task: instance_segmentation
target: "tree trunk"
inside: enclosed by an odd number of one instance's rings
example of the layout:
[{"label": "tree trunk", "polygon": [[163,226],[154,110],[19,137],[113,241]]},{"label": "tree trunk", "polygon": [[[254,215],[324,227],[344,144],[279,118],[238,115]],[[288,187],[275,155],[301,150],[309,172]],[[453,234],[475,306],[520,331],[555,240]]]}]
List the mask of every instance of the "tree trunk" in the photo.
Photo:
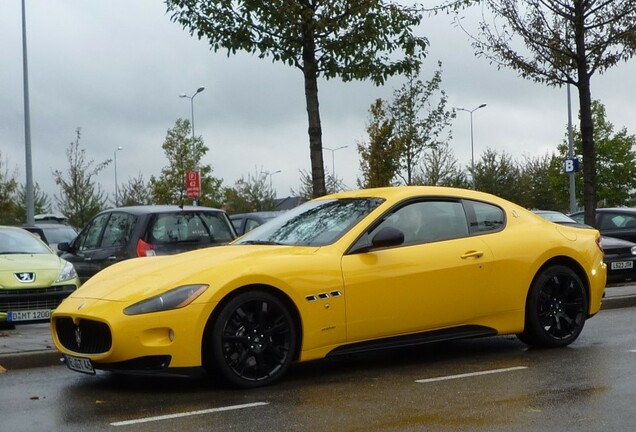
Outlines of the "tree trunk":
[{"label": "tree trunk", "polygon": [[596,158],[593,139],[593,122],[591,106],[592,102],[590,86],[590,75],[588,71],[588,62],[586,56],[586,52],[583,7],[578,1],[576,14],[577,18],[575,24],[575,32],[577,55],[578,59],[577,64],[578,81],[577,85],[579,92],[580,123],[583,157],[583,175],[584,187],[583,185],[584,220],[586,224],[596,227],[596,220],[595,216],[596,206]]},{"label": "tree trunk", "polygon": [[313,197],[316,198],[326,194],[323,158],[322,145],[322,136],[318,97],[317,74],[317,62],[315,56],[315,45],[313,37],[313,31],[309,25],[305,32],[305,39],[303,49],[303,69],[305,89],[306,106],[308,117],[308,130],[310,146],[311,171],[312,175]]}]

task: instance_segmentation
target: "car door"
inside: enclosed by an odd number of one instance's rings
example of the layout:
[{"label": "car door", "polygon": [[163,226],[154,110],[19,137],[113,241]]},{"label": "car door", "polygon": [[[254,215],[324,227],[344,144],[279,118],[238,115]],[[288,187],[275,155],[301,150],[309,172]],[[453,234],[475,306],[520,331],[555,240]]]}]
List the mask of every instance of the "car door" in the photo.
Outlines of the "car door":
[{"label": "car door", "polygon": [[63,253],[61,257],[73,264],[82,283],[83,283],[98,271],[98,267],[92,258],[93,251],[97,249],[104,229],[110,216],[110,213],[104,213],[98,215],[90,221],[71,244],[71,248]]},{"label": "car door", "polygon": [[63,258],[67,259],[73,263],[82,283],[102,269],[114,263],[131,257],[129,245],[135,220],[133,215],[122,212],[108,212],[95,217],[80,234],[73,244],[72,252],[64,254]]},{"label": "car door", "polygon": [[[489,249],[480,237],[469,235],[469,224],[461,202],[450,200],[427,200],[407,204],[391,213],[377,226],[369,232],[369,238],[387,225],[404,232],[405,240],[402,245],[360,253],[344,255],[342,263],[347,313],[347,335],[349,342],[391,335],[410,333],[462,324],[477,315],[482,301],[482,293],[486,290],[493,257]],[[413,222],[418,214],[421,220]]]}]

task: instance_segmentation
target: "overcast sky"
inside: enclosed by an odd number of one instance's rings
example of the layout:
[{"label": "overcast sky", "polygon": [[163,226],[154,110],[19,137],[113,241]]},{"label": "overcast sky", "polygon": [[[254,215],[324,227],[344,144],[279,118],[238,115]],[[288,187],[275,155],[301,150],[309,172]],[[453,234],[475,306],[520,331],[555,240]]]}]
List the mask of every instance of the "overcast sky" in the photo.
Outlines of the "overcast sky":
[{"label": "overcast sky", "polygon": [[[210,149],[202,162],[213,165],[214,175],[223,179],[225,186],[232,186],[237,179],[260,170],[276,173],[271,179],[279,197],[289,196],[291,188],[299,190],[299,170],[310,171],[309,148],[302,74],[298,69],[243,54],[227,58],[225,52],[212,53],[205,40],[200,41],[169,20],[163,1],[153,0],[28,0],[26,13],[34,180],[52,197],[60,192],[53,183],[52,170],[68,168],[65,152],[79,127],[83,133],[79,144],[96,163],[111,158],[119,146],[124,148],[117,153],[117,173],[119,186],[132,177],[158,175],[167,162],[161,146],[177,118],[191,118],[190,100],[177,97],[182,93],[193,94],[200,85],[206,89],[194,99],[195,131]],[[444,15],[425,19],[418,33],[429,38],[430,45],[421,80],[429,80],[439,60],[443,62],[442,88],[448,93],[450,106],[474,108],[485,102],[488,106],[474,113],[474,144],[476,161],[486,148],[509,152],[517,159],[551,153],[564,138],[567,121],[567,90],[542,86],[518,77],[514,71],[499,70],[484,59],[475,57],[467,36]],[[360,174],[356,143],[365,140],[370,106],[376,98],[389,98],[402,81],[397,77],[380,89],[367,82],[319,81],[319,92],[324,148],[348,147],[334,152],[335,174],[353,189]],[[0,152],[24,184],[25,170],[21,18],[21,0],[0,1]],[[636,133],[636,60],[632,60],[601,76],[593,76],[592,97],[605,104],[609,120],[618,128],[626,127],[631,134]],[[470,114],[459,111],[452,127],[452,147],[462,166],[470,165]],[[103,190],[112,198],[114,191],[114,166],[113,162],[97,178]],[[331,170],[332,152],[324,151],[326,169]],[[577,93],[573,90],[573,107],[578,107]]]}]

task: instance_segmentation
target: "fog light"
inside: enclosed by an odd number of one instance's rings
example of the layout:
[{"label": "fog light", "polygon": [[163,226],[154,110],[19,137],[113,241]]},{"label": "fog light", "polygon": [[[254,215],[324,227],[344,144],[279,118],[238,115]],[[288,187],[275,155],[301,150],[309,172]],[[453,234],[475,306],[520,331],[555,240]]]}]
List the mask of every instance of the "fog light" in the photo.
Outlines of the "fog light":
[{"label": "fog light", "polygon": [[172,343],[174,341],[175,337],[174,331],[171,328],[169,331],[168,337],[169,335],[169,339]]}]

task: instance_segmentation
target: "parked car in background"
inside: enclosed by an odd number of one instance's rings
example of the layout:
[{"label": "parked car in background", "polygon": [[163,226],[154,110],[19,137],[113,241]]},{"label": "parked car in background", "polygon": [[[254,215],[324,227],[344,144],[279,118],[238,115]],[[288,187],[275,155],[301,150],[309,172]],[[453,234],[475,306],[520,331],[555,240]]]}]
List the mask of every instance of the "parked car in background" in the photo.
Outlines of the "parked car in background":
[{"label": "parked car in background", "polygon": [[239,236],[271,220],[285,212],[283,211],[264,211],[262,212],[258,212],[235,214],[229,216],[236,231]]},{"label": "parked car in background", "polygon": [[59,243],[67,242],[68,243],[73,241],[78,234],[77,230],[68,224],[62,223],[40,222],[36,221],[34,225],[24,225],[20,227],[24,229],[38,235],[40,239],[49,245],[56,253],[61,254],[62,252],[57,247]]},{"label": "parked car in background", "polygon": [[228,216],[221,210],[205,207],[156,205],[115,208],[102,211],[90,220],[77,237],[71,243],[59,243],[58,248],[63,251],[62,257],[74,264],[82,283],[99,271],[116,262],[135,257],[176,254],[181,252],[228,243],[237,237]]},{"label": "parked car in background", "polygon": [[[618,238],[636,243],[636,208],[598,208],[596,211],[596,226],[603,235]],[[584,223],[584,212],[577,212],[570,215],[570,217],[580,223]]]},{"label": "parked car in background", "polygon": [[281,378],[293,363],[376,350],[458,338],[515,334],[529,346],[562,347],[576,341],[587,320],[599,311],[607,274],[597,230],[555,225],[502,198],[471,190],[435,187],[394,187],[343,192],[315,199],[286,212],[226,246],[196,250],[180,255],[123,261],[98,273],[54,311],[51,323],[53,340],[71,370],[92,374],[98,369],[149,373],[202,367],[236,387],[256,387],[270,384]]},{"label": "parked car in background", "polygon": [[[604,252],[604,261],[607,266],[607,283],[616,283],[636,279],[636,269],[635,265],[636,259],[636,243],[603,235],[601,237],[601,246]],[[592,228],[587,225],[578,222],[572,218],[560,212],[552,211],[537,210],[535,212],[546,219],[559,224],[564,224],[574,226],[579,226],[585,228]]]},{"label": "parked car in background", "polygon": [[79,287],[80,283],[78,276],[72,264],[62,259],[48,246],[37,237],[31,233],[18,227],[0,226],[0,323],[10,324],[43,321],[49,321],[52,312],[61,302],[65,298]]}]

